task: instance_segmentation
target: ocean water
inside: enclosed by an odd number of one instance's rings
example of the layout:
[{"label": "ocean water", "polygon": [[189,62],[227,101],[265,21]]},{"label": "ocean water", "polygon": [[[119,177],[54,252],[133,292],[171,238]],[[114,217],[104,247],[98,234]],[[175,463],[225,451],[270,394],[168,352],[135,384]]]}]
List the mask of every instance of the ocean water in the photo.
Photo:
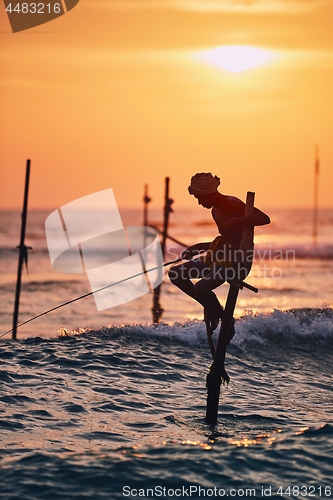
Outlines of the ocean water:
[{"label": "ocean water", "polygon": [[[242,497],[247,489],[262,497],[262,488],[274,498],[288,498],[288,488],[319,498],[332,496],[333,442],[332,360],[333,314],[331,309],[313,311],[275,312],[268,316],[246,317],[238,321],[236,335],[228,352],[226,364],[232,382],[222,389],[218,425],[210,426],[205,423],[206,392],[205,379],[211,363],[202,322],[192,321],[173,325],[112,327],[67,337],[45,339],[33,338],[18,342],[11,341],[0,346],[1,366],[0,428],[1,436],[1,499],[87,498],[91,499],[136,497],[147,498],[171,497],[191,492],[191,498],[211,497],[217,487],[217,497],[226,496]],[[278,490],[287,493],[279,497]]]},{"label": "ocean water", "polygon": [[[222,386],[217,426],[205,424],[206,379],[211,363],[201,308],[165,281],[160,298],[164,312],[160,325],[151,324],[151,294],[108,311],[97,312],[93,297],[88,297],[22,326],[16,342],[6,334],[0,344],[0,499],[17,499],[219,498],[223,497],[328,498],[333,497],[333,400],[332,395],[333,285],[333,210],[322,211],[318,244],[311,244],[311,215],[308,210],[272,212],[272,225],[256,230],[257,256],[248,282],[259,288],[259,294],[241,290],[236,311],[236,333],[228,349],[226,367],[231,379],[229,386]],[[90,291],[85,275],[62,275],[53,271],[46,248],[43,224],[48,213],[32,211],[29,215],[26,244],[34,247],[29,257],[29,274],[24,274],[21,298],[20,322],[54,306]],[[16,212],[2,213],[1,236],[1,330],[10,330],[15,285],[20,218]],[[214,238],[214,226],[209,223],[209,214],[199,210],[172,214],[171,235],[187,244]],[[124,224],[139,224],[141,213],[128,212],[123,215]],[[170,243],[166,260],[174,257],[181,247]],[[223,286],[217,292],[222,302],[229,287]],[[159,214],[151,213],[152,223],[159,223]]]}]

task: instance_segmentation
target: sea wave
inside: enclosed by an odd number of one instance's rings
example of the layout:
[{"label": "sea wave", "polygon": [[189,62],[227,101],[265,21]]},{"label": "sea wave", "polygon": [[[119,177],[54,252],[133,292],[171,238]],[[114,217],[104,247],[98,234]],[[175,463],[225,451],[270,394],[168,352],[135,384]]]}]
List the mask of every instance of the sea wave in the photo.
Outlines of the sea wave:
[{"label": "sea wave", "polygon": [[[319,309],[302,308],[283,311],[275,310],[267,314],[262,313],[254,314],[250,313],[238,319],[235,326],[236,333],[232,341],[232,345],[240,347],[255,343],[264,344],[295,343],[312,345],[313,343],[331,346],[333,338],[333,308],[327,308]],[[205,326],[203,322],[198,320],[189,320],[183,323],[177,322],[173,323],[147,324],[126,324],[119,326],[112,325],[96,330],[85,328],[69,331],[64,328],[60,331],[60,337],[83,335],[102,337],[126,338],[133,341],[144,338],[149,339],[201,347],[207,343]],[[213,336],[217,338],[217,333]]]},{"label": "sea wave", "polygon": [[269,314],[249,314],[242,317],[237,323],[236,330],[237,334],[234,338],[234,344],[239,345],[245,342],[269,343],[287,342],[306,343],[326,343],[330,346],[333,338],[333,308],[327,308],[321,309],[302,308],[283,311],[279,310],[275,310]]}]

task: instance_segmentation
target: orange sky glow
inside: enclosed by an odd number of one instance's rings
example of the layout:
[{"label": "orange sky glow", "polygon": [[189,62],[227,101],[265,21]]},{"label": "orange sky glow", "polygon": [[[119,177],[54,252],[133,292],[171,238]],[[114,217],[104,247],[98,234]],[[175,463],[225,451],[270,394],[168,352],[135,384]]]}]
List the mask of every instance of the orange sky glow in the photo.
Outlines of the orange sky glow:
[{"label": "orange sky glow", "polygon": [[[196,202],[187,192],[190,177],[196,173],[210,171],[221,178],[221,192],[245,199],[247,190],[256,191],[256,203],[263,211],[272,207],[312,206],[315,144],[320,146],[320,206],[333,206],[333,92],[333,1],[329,0],[82,0],[67,14],[41,26],[13,34],[2,1],[0,8],[1,73],[0,78],[1,116],[0,151],[0,209],[22,208],[26,158],[31,158],[30,208],[55,208],[87,194],[112,187],[120,207],[141,207],[144,185],[148,182],[154,208],[162,207],[165,175],[171,178],[171,197],[175,200],[174,207],[196,207]],[[267,54],[267,58],[252,67],[234,72],[223,67],[222,55],[229,46]]]}]

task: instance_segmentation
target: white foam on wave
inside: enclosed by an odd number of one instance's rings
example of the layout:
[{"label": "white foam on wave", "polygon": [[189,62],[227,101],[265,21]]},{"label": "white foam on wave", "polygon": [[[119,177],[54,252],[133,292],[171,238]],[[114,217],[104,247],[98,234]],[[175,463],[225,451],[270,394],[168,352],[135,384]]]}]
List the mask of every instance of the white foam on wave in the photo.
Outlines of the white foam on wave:
[{"label": "white foam on wave", "polygon": [[320,340],[332,340],[333,336],[333,309],[296,309],[288,311],[275,310],[270,314],[249,314],[241,318],[236,325],[236,334],[233,340],[233,344],[240,346],[246,342],[251,341],[255,341],[261,344],[267,343],[267,341],[280,341],[291,340],[295,341]]},{"label": "white foam on wave", "polygon": [[189,320],[184,323],[174,322],[176,323],[161,323],[157,325],[147,324],[138,324],[124,325],[120,327],[113,326],[103,329],[103,332],[111,334],[120,332],[123,334],[128,334],[131,336],[152,337],[156,339],[163,339],[175,341],[177,343],[181,343],[193,346],[202,346],[206,341],[206,331],[204,323],[198,320]]},{"label": "white foam on wave", "polygon": [[[296,309],[288,311],[275,310],[270,313],[247,314],[238,320],[235,325],[236,333],[232,341],[232,345],[240,347],[253,343],[264,345],[272,343],[277,344],[288,341],[296,342],[301,344],[319,341],[331,343],[333,338],[333,309]],[[200,347],[207,345],[206,330],[203,321],[195,320],[189,320],[184,323],[161,323],[157,325],[147,324],[130,324],[119,326],[109,326],[93,333],[102,333],[108,336],[119,335],[133,338],[148,337],[158,340],[170,340],[178,344],[183,344]],[[91,330],[82,330],[78,334],[91,333]],[[218,329],[213,337],[217,339]]]}]

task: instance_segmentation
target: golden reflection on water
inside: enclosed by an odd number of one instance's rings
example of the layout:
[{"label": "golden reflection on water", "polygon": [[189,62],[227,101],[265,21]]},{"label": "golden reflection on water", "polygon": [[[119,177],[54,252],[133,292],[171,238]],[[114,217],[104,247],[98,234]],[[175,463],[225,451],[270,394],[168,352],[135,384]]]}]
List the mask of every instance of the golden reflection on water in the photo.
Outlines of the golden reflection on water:
[{"label": "golden reflection on water", "polygon": [[[233,446],[242,447],[246,448],[252,446],[263,444],[267,444],[271,445],[279,439],[277,435],[282,433],[282,429],[276,429],[272,432],[265,432],[258,434],[253,438],[243,437],[238,439],[236,438],[230,438],[227,442]],[[213,449],[215,444],[221,441],[218,439],[208,439],[209,443],[197,440],[185,439],[180,442],[184,446],[197,446],[204,450],[208,451]],[[130,448],[132,449],[123,450],[122,453],[125,454],[131,453],[131,456],[135,456],[141,458],[143,455],[135,453],[131,450],[137,450],[138,446],[135,445]],[[297,436],[303,434],[310,428],[308,427],[300,427],[298,431],[294,433]],[[179,440],[174,440],[168,441],[164,440],[161,445],[166,445],[179,444]],[[156,443],[157,447],[160,443]]]},{"label": "golden reflection on water", "polygon": [[[208,445],[210,444],[199,442],[201,441],[184,440],[180,443],[183,445],[200,446],[202,449],[206,450],[208,450],[212,449],[212,446]],[[213,442],[212,440],[211,442]]]},{"label": "golden reflection on water", "polygon": [[266,433],[258,434],[255,438],[251,439],[244,437],[246,438],[238,439],[230,439],[228,442],[233,445],[239,447],[243,446],[244,447],[261,444],[264,443],[268,443],[269,445],[273,444],[276,440],[276,436],[271,434],[282,433],[281,429],[277,429],[272,433]]},{"label": "golden reflection on water", "polygon": [[258,444],[259,442],[259,441],[255,439],[253,440],[245,438],[244,438],[240,440],[235,440],[231,439],[229,442],[230,444],[235,445],[239,447],[244,446],[244,447],[248,447],[249,445]]},{"label": "golden reflection on water", "polygon": [[299,429],[300,430],[296,432],[295,435],[301,435],[308,430],[309,430],[309,427],[303,427]]},{"label": "golden reflection on water", "polygon": [[[245,448],[262,444],[266,444],[271,445],[275,442],[280,441],[283,437],[278,437],[279,434],[283,433],[282,429],[279,428],[271,432],[265,432],[258,434],[254,437],[229,438],[227,441],[229,445]],[[205,442],[198,440],[181,440],[177,439],[165,440],[158,440],[153,444],[158,448],[161,444],[165,446],[176,445],[180,444],[184,446],[198,447],[204,450],[209,451],[214,449],[214,445],[222,442],[218,439],[210,438]],[[77,447],[78,442],[67,441],[66,445],[74,448],[65,450],[57,449],[57,457],[65,459],[72,458],[79,462],[85,462],[85,456],[87,452],[86,447]],[[137,458],[141,459],[146,457],[144,450],[144,445],[139,445],[135,444],[131,446],[123,448],[122,446],[112,450],[118,452],[119,459],[127,460],[133,458]],[[90,442],[89,455],[101,458],[109,458],[109,451],[101,447],[101,442],[95,443]],[[14,453],[3,458],[1,462],[1,467],[9,467],[11,463],[17,460],[18,454]],[[23,440],[18,442],[19,446],[27,449],[28,452],[33,451],[32,440]],[[311,428],[305,425],[292,434],[297,436],[302,435]],[[39,450],[46,449],[45,442],[39,442],[33,439],[36,449],[36,443]],[[322,424],[319,428],[325,427]],[[291,435],[288,431],[286,435]],[[46,441],[49,445],[51,441]],[[53,441],[54,445],[57,442]]]},{"label": "golden reflection on water", "polygon": [[[276,434],[282,433],[282,429],[277,429],[272,433],[266,433],[258,434],[255,438],[251,439],[247,438],[236,439],[232,438],[228,440],[229,444],[239,447],[243,446],[244,447],[266,443],[270,445],[274,443],[277,439]],[[304,434],[310,428],[306,426],[307,427],[302,427],[298,429],[295,433],[296,436]]]}]

